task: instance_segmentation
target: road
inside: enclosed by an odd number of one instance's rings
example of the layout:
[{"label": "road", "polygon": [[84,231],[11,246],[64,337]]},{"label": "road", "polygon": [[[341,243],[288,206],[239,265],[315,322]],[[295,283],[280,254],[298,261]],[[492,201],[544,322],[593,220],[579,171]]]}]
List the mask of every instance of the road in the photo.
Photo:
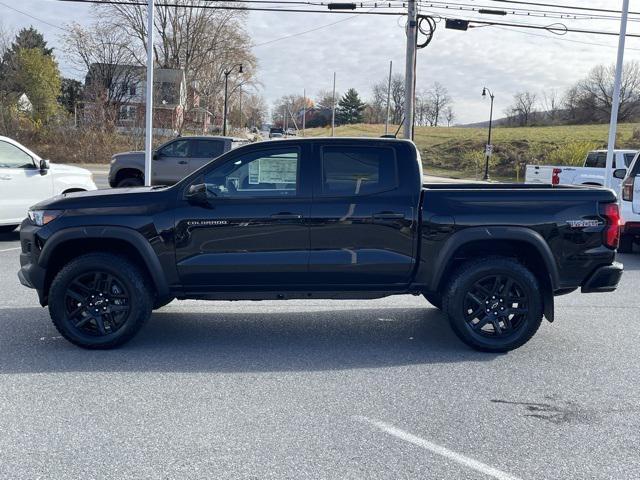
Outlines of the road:
[{"label": "road", "polygon": [[610,294],[571,294],[557,299],[556,323],[545,322],[532,342],[506,355],[481,354],[468,349],[454,337],[441,313],[419,297],[403,296],[367,301],[218,302],[175,301],[155,314],[136,339],[116,351],[83,351],[60,338],[33,292],[20,286],[15,274],[18,267],[18,234],[0,235],[0,479],[54,478],[341,479],[640,479],[640,341],[640,254],[619,256],[627,268],[618,292]]}]

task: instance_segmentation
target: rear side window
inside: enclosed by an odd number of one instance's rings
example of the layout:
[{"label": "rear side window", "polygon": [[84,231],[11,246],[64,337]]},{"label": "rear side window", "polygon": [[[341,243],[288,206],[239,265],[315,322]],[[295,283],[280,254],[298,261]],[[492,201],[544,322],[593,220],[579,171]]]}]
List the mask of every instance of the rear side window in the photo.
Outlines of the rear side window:
[{"label": "rear side window", "polygon": [[192,157],[201,158],[216,158],[224,153],[224,141],[218,140],[195,140],[193,142],[191,154]]},{"label": "rear side window", "polygon": [[585,167],[600,168],[605,168],[606,164],[606,153],[599,153],[593,152],[588,154],[585,164]]},{"label": "rear side window", "polygon": [[368,195],[393,190],[398,186],[395,152],[392,148],[384,147],[353,147],[331,146],[322,148],[322,194],[330,196],[347,196]]}]

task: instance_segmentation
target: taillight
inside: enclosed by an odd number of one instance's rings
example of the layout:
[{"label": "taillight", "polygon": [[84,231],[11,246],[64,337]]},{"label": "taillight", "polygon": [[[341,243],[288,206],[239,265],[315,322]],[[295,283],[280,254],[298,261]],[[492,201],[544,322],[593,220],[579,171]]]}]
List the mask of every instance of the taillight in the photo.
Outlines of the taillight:
[{"label": "taillight", "polygon": [[562,170],[559,168],[554,168],[552,172],[552,185],[559,185],[560,181],[560,180],[559,176]]},{"label": "taillight", "polygon": [[606,219],[606,225],[603,234],[604,245],[612,249],[617,249],[619,244],[620,236],[620,225],[621,219],[618,204],[616,203],[608,203],[602,205],[601,215]]},{"label": "taillight", "polygon": [[634,185],[635,177],[631,176],[625,179],[622,185],[622,199],[629,202],[633,201],[634,189]]}]

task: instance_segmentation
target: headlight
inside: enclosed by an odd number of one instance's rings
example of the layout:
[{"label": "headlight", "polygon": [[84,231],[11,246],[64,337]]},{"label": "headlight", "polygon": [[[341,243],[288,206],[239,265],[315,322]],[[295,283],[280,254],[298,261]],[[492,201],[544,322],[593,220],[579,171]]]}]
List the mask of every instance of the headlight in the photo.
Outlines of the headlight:
[{"label": "headlight", "polygon": [[59,210],[29,210],[28,215],[29,219],[37,226],[42,226],[47,224],[61,215],[62,215],[63,211]]}]

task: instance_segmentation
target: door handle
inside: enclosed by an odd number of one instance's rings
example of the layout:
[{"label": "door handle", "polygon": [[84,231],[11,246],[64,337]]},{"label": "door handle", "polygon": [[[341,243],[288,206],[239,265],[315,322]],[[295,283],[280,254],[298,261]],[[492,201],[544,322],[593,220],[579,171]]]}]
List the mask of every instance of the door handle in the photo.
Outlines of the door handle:
[{"label": "door handle", "polygon": [[183,165],[188,163],[187,161],[183,160],[181,161],[180,161],[177,163]]},{"label": "door handle", "polygon": [[283,212],[279,213],[270,215],[272,219],[278,219],[282,220],[291,219],[302,219],[303,215],[299,214],[295,214],[287,212]]},{"label": "door handle", "polygon": [[375,213],[371,216],[375,219],[404,219],[405,217],[406,216],[402,213],[392,212],[377,212],[379,213]]}]

